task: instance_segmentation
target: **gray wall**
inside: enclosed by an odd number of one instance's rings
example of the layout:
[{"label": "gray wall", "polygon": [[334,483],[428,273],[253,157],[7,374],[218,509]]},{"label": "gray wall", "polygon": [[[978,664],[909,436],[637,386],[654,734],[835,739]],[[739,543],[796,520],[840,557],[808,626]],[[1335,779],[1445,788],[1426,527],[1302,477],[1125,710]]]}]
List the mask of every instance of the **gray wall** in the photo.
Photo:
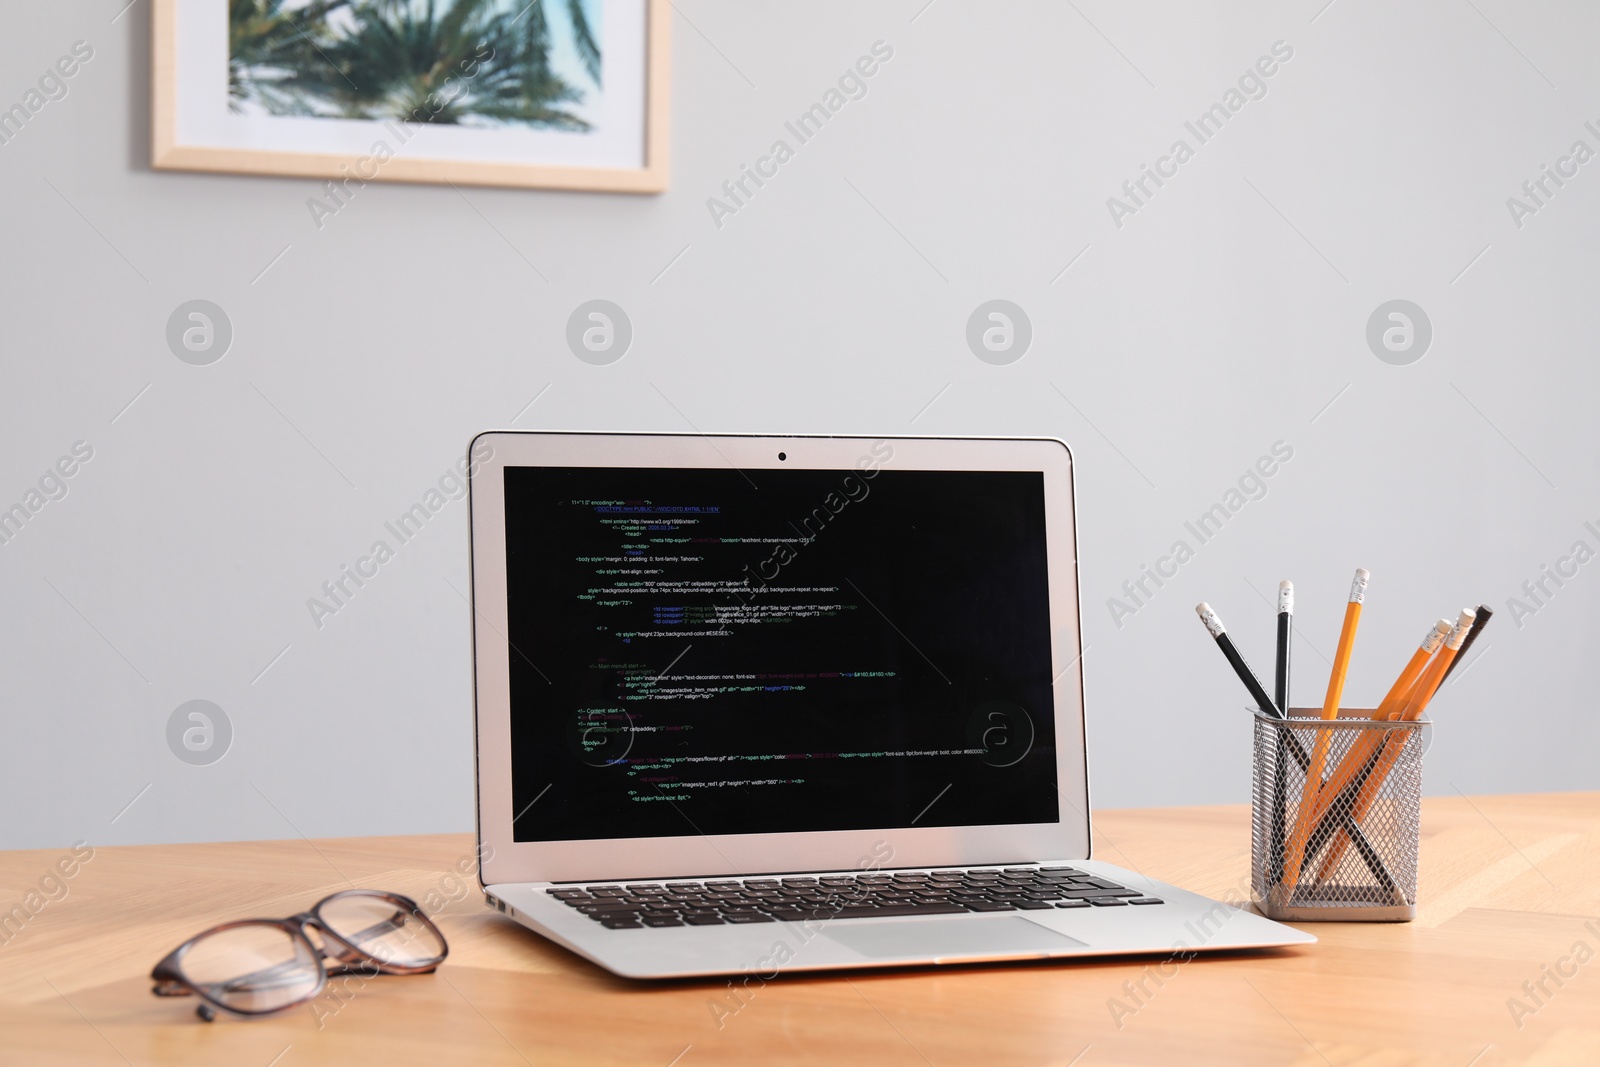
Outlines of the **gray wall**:
[{"label": "gray wall", "polygon": [[[305,601],[430,488],[482,427],[1061,435],[1078,454],[1092,779],[1099,806],[1242,802],[1249,777],[1246,700],[1191,611],[1209,599],[1262,671],[1268,668],[1274,583],[1291,576],[1300,586],[1299,701],[1319,703],[1352,568],[1374,572],[1347,702],[1375,702],[1433,617],[1484,600],[1500,612],[1468,673],[1441,696],[1425,781],[1433,794],[1595,788],[1597,562],[1515,620],[1507,602],[1581,540],[1600,550],[1595,408],[1600,161],[1588,163],[1519,227],[1506,200],[1600,125],[1600,8],[1575,2],[1263,3],[845,3],[678,2],[674,23],[672,192],[656,197],[372,185],[319,232],[305,207],[313,181],[155,173],[147,167],[148,3],[16,4],[0,43],[0,104],[9,105],[80,38],[95,57],[11,143],[1,146],[0,505],[18,501],[80,439],[94,455],[0,553],[0,847],[463,830],[472,824],[466,506],[452,503],[336,616],[315,627]],[[716,227],[705,202],[881,38],[894,58],[745,208]],[[607,368],[578,362],[562,342],[571,309],[597,296],[621,303],[637,330],[627,358]],[[226,358],[203,368],[174,359],[163,333],[176,306],[199,297],[224,307],[236,334]],[[980,363],[964,341],[968,314],[992,297],[1016,301],[1032,319],[1032,349],[1008,367]],[[224,760],[191,767],[168,750],[168,717],[195,698],[224,708],[235,734]],[[1423,359],[1390,366],[1368,349],[1367,318],[1392,298],[1420,304],[1434,333]],[[1294,53],[1208,144],[1184,130],[1279,39]],[[1279,440],[1294,454],[1206,545],[1184,529]],[[1119,228],[1106,200],[1181,137],[1196,153]],[[1182,538],[1196,555],[1118,627],[1106,601]]]}]

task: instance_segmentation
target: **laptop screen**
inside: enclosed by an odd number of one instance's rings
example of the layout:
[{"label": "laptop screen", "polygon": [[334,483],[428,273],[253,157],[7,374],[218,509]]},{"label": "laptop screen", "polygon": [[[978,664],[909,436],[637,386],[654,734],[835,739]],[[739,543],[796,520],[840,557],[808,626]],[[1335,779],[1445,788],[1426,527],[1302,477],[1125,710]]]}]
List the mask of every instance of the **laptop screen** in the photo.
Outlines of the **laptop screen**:
[{"label": "laptop screen", "polygon": [[521,842],[1057,822],[1058,816],[1043,475],[1037,472],[971,471],[508,467],[504,470],[514,838]]}]

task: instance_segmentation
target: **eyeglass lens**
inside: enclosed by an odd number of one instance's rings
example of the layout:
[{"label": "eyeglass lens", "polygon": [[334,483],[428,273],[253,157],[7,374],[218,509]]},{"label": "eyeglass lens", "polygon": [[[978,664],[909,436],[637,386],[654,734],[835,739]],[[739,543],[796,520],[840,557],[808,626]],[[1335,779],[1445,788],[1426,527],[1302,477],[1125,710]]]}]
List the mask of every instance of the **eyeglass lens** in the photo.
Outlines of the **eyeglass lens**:
[{"label": "eyeglass lens", "polygon": [[335,934],[382,963],[406,967],[422,966],[439,960],[446,953],[443,938],[431,924],[402,905],[375,894],[347,893],[325,901],[318,910],[318,916]]},{"label": "eyeglass lens", "polygon": [[273,1011],[309,997],[316,988],[319,978],[318,962],[302,939],[296,938],[283,928],[265,924],[245,924],[213,933],[192,945],[180,964],[185,978],[208,996],[231,1010],[246,1012]]}]

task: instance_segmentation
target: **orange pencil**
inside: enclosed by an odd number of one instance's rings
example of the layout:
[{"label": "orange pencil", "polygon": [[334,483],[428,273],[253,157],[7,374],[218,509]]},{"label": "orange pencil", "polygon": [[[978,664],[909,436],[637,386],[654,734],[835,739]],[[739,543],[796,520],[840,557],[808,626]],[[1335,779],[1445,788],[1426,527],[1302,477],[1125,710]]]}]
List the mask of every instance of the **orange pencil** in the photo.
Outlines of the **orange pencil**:
[{"label": "orange pencil", "polygon": [[[1450,633],[1413,688],[1404,709],[1396,718],[1406,721],[1414,721],[1420,717],[1442,682],[1475,618],[1473,609],[1463,609]],[[1351,817],[1358,822],[1368,813],[1384,781],[1404,749],[1405,735],[1395,730],[1384,742],[1379,760],[1362,789],[1351,812]],[[1342,836],[1330,850],[1317,875],[1319,881],[1330,877],[1344,853]]]},{"label": "orange pencil", "polygon": [[1414,688],[1399,719],[1413,721],[1419,718],[1435,694],[1477,616],[1473,609],[1467,608],[1461,611],[1455,624],[1436,657],[1432,660]]},{"label": "orange pencil", "polygon": [[[1313,826],[1312,816],[1321,791],[1323,770],[1327,759],[1331,738],[1329,731],[1318,731],[1298,810],[1293,834],[1287,844],[1285,869],[1282,884],[1286,892],[1291,892],[1298,880],[1308,836]],[[1343,689],[1370,574],[1365,568],[1359,568],[1355,571],[1321,716],[1323,720],[1337,719]]]},{"label": "orange pencil", "polygon": [[[1430,658],[1449,634],[1452,623],[1440,618],[1428,632],[1373,715],[1374,720],[1394,719],[1403,710],[1417,680],[1423,672]],[[1381,743],[1381,731],[1367,730],[1357,739],[1318,794],[1311,820],[1312,827],[1319,824],[1324,814]]]}]

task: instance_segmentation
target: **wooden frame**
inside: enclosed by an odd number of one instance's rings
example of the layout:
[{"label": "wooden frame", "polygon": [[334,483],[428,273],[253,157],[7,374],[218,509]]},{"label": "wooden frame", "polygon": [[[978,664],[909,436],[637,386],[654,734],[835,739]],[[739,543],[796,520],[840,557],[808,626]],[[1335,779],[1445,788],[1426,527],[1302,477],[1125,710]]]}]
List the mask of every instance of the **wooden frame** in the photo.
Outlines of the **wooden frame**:
[{"label": "wooden frame", "polygon": [[[644,166],[637,168],[601,167],[393,157],[366,180],[639,193],[663,192],[668,186],[669,160],[670,0],[646,0],[644,139]],[[178,89],[177,0],[152,0],[152,163],[153,169],[337,179],[346,179],[361,157],[350,154],[324,154],[179,144],[177,139]]]}]

